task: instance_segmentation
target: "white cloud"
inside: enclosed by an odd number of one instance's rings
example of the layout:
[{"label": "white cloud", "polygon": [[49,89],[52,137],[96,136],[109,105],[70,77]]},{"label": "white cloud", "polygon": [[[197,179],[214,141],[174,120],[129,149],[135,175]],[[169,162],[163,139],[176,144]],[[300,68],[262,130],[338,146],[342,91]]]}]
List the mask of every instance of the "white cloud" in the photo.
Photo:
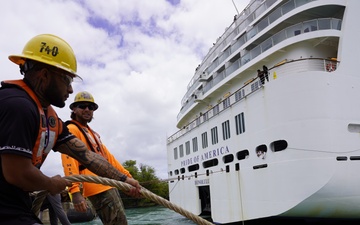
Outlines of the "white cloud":
[{"label": "white cloud", "polygon": [[[73,48],[78,60],[78,73],[85,81],[73,84],[74,94],[67,100],[66,107],[56,110],[63,120],[69,119],[70,111],[68,107],[77,92],[86,90],[92,93],[99,107],[90,126],[100,134],[104,143],[120,162],[127,160],[136,160],[138,165],[145,164],[154,167],[159,178],[167,178],[166,137],[176,131],[176,116],[180,109],[180,103],[195,69],[214,42],[225,31],[225,27],[231,23],[236,11],[231,0],[184,0],[175,6],[164,0],[136,0],[132,1],[120,0],[99,1],[95,0],[80,1],[60,0],[13,0],[3,2],[0,11],[2,18],[0,22],[0,57],[2,68],[0,80],[21,78],[16,65],[11,63],[7,58],[9,54],[19,54],[27,41],[35,35],[43,33],[51,33],[59,36],[68,42]],[[51,153],[42,169],[47,175],[63,174],[59,153]],[[248,1],[236,0],[238,9],[244,8]]]}]

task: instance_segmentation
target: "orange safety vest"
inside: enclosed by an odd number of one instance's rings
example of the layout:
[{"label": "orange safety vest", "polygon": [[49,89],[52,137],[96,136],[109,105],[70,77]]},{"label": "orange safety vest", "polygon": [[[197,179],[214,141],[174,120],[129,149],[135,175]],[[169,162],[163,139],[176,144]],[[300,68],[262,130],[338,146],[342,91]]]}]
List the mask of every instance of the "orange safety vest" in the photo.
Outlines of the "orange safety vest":
[{"label": "orange safety vest", "polygon": [[[70,132],[74,134],[79,139],[85,143],[89,151],[93,151],[97,153],[102,155],[105,159],[119,171],[132,179],[130,172],[123,167],[102,143],[100,139],[100,135],[95,132],[88,126],[83,126],[75,120],[65,122]],[[85,168],[76,160],[65,154],[61,154],[64,173],[66,176],[78,174],[84,175],[97,176],[89,170]],[[86,182],[82,182],[83,190],[83,196],[86,197],[93,196],[108,190],[112,188],[111,186],[105,186],[105,185]],[[80,183],[75,182],[69,189],[69,193],[73,194],[81,191],[80,187]],[[89,134],[92,137],[88,137]]]},{"label": "orange safety vest", "polygon": [[[81,131],[86,139],[87,143],[92,151],[103,156],[106,160],[108,160],[107,156],[104,151],[102,143],[100,137],[101,136],[89,127],[87,126],[85,127],[81,125],[78,121],[74,120],[69,120],[71,121],[66,121],[66,125],[73,124]],[[86,168],[81,168],[84,169]]]},{"label": "orange safety vest", "polygon": [[47,108],[47,112],[46,115],[36,95],[30,87],[22,80],[11,80],[3,82],[7,84],[12,84],[17,86],[26,91],[27,93],[36,104],[40,115],[40,124],[38,133],[35,144],[32,151],[32,164],[38,168],[42,165],[48,154],[55,144],[59,134],[62,129],[62,123],[60,123],[57,115],[53,108],[52,108],[50,104]]}]

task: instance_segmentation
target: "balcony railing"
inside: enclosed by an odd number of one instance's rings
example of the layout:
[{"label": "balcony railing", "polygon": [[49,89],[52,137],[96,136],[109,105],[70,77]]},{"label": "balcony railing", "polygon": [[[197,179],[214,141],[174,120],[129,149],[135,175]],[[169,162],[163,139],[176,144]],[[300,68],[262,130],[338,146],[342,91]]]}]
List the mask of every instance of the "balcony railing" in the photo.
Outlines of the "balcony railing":
[{"label": "balcony railing", "polygon": [[240,58],[232,63],[225,69],[219,73],[211,80],[204,85],[201,92],[199,92],[195,95],[191,96],[187,96],[187,102],[185,102],[177,118],[179,119],[186,111],[188,109],[194,104],[196,99],[197,99],[203,95],[220,82],[225,78],[244,65],[266,51],[283,41],[292,37],[303,34],[316,31],[323,30],[341,30],[341,26],[342,20],[334,18],[322,18],[320,19],[311,20],[296,24],[292,26],[286,28],[275,34],[261,43],[256,47],[246,53]]},{"label": "balcony railing", "polygon": [[[203,71],[209,74],[228,57],[225,55],[229,55],[237,50],[258,33],[267,27],[276,20],[292,10],[305,4],[317,0],[290,0],[286,3],[277,9],[268,16],[259,21],[253,28],[249,28],[249,25],[264,12],[274,4],[278,0],[267,0],[265,1],[253,1],[251,5],[248,6],[226,30],[224,34],[219,38],[217,40],[217,44],[210,48],[209,52],[203,60],[203,61],[196,69],[199,73],[195,72],[194,76],[189,83],[187,91],[182,101],[182,105],[184,105],[192,93],[193,89],[192,88],[199,79]],[[242,33],[242,36],[238,37],[236,43],[232,43],[235,38]],[[226,47],[232,45],[223,53],[222,53]],[[219,58],[214,61],[217,56]]]},{"label": "balcony railing", "polygon": [[[192,130],[199,126],[203,123],[207,121],[212,119],[216,115],[222,113],[228,108],[241,101],[248,96],[259,90],[262,86],[262,85],[258,78],[254,76],[254,78],[245,84],[239,89],[234,92],[214,106],[210,108],[205,112],[199,114],[197,118],[192,121],[167,139],[167,144],[171,143]],[[286,60],[279,64],[269,69],[269,74],[276,70],[277,78],[284,76],[288,74],[292,74],[296,72],[311,71],[325,71],[330,73],[335,71],[338,66],[339,62],[333,60],[314,58],[303,58],[298,60],[286,61]],[[274,82],[275,78],[270,78],[269,82]]]}]

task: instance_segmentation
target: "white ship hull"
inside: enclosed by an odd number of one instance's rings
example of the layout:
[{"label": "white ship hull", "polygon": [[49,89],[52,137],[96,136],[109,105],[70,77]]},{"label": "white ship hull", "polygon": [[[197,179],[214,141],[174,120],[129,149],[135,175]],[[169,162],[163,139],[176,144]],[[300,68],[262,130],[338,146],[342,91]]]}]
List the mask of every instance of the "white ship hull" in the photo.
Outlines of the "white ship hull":
[{"label": "white ship hull", "polygon": [[[255,56],[256,47],[251,52],[254,57],[229,73],[238,53],[240,60],[247,57],[241,49],[235,50],[211,72],[205,59],[199,72],[206,71],[204,80],[196,80],[197,73],[194,77],[196,88],[189,87],[179,118],[179,132],[168,138],[168,160],[170,201],[196,214],[209,213],[215,223],[228,223],[276,216],[312,218],[360,218],[360,212],[360,130],[360,74],[357,70],[360,61],[355,54],[360,51],[358,26],[356,20],[360,18],[356,12],[360,7],[360,1],[354,0],[340,1],[294,1],[274,1],[251,23],[253,27],[263,18],[271,18],[272,12],[279,8],[283,11],[289,8],[286,4],[295,3],[293,8],[250,38],[244,43],[259,43],[263,47],[267,40],[260,42],[262,36],[270,37],[273,45]],[[269,81],[262,85],[255,72],[263,65],[269,66]],[[274,31],[287,33],[294,32],[294,36],[288,36],[276,44]],[[329,29],[322,29],[320,23],[327,19],[331,25]],[[316,24],[310,30],[306,31],[306,24]],[[226,71],[226,76],[216,81],[223,71]],[[292,21],[295,25],[286,25],[284,21]],[[257,2],[252,0],[248,10]],[[328,13],[316,15],[317,10]],[[264,155],[257,155],[257,151],[262,151]],[[212,88],[205,89],[212,82]],[[252,32],[247,28],[243,32]],[[237,26],[235,21],[231,27]],[[257,7],[263,7],[260,3]]]}]

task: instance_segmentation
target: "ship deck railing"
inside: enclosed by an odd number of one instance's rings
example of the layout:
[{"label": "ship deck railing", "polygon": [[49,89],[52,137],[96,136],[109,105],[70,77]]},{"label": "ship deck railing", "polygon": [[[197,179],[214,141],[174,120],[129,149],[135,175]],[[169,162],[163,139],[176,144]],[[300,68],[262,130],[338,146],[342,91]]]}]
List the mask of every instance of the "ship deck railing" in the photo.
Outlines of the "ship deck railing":
[{"label": "ship deck railing", "polygon": [[[189,83],[187,93],[194,91],[194,85],[202,75],[209,74],[216,68],[210,68],[218,65],[225,60],[226,56],[229,52],[229,50],[233,52],[242,46],[248,41],[271,24],[286,14],[299,7],[310,2],[317,1],[315,0],[290,0],[259,21],[257,25],[251,27],[250,24],[254,21],[273,5],[278,0],[265,0],[260,5],[258,1],[253,2],[243,10],[241,14],[237,15],[235,20],[233,22],[225,31],[221,37],[217,39],[216,44],[209,49],[209,53],[205,57],[200,65],[196,69],[196,73]],[[231,47],[232,50],[229,49],[222,53],[230,45],[238,47]],[[186,94],[182,101],[184,104],[187,100]],[[214,64],[212,64],[213,60],[218,57]],[[233,44],[234,40],[237,42]]]},{"label": "ship deck railing", "polygon": [[[321,30],[341,30],[341,26],[342,20],[335,18],[322,18],[320,19],[316,19],[303,22],[293,25],[282,30],[267,39],[235,61],[229,64],[229,66],[219,73],[213,76],[212,80],[203,82],[201,91],[199,90],[187,97],[187,99],[180,111],[177,117],[178,120],[195,102],[198,98],[202,96],[217,84],[233,73],[240,68],[263,53],[281,42],[298,35],[300,35]],[[234,42],[234,45],[222,54],[229,56],[241,46]],[[203,81],[199,78],[198,85],[194,84],[193,88],[191,90],[199,87]],[[214,64],[218,65],[220,63],[215,60]],[[225,59],[226,57],[225,57],[221,57],[216,60]]]},{"label": "ship deck railing", "polygon": [[[244,81],[244,85],[233,93],[228,93],[226,98],[219,100],[217,104],[214,106],[209,105],[207,111],[201,112],[197,115],[195,119],[190,122],[185,126],[167,139],[167,144],[169,144],[201,125],[203,123],[210,120],[215,116],[223,112],[227,109],[240,102],[246,99],[250,95],[260,90],[263,86],[257,76],[254,76],[253,78],[245,82]],[[340,62],[335,59],[311,58],[302,58],[295,60],[284,60],[269,69],[269,82],[273,82],[280,77],[289,74],[299,73],[307,71],[324,71],[330,74],[338,68]]]}]

